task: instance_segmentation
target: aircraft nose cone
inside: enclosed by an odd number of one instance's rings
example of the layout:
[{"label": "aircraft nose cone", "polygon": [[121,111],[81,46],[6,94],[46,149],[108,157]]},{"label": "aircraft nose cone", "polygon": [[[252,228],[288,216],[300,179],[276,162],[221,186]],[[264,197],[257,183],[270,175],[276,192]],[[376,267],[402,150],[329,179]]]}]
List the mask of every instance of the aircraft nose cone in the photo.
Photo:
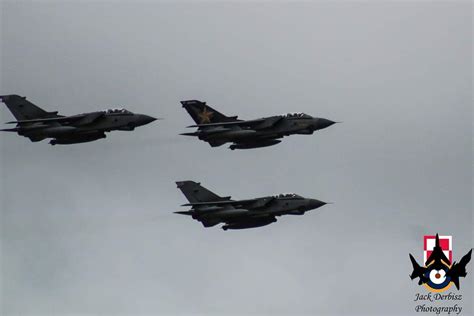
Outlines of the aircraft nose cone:
[{"label": "aircraft nose cone", "polygon": [[327,204],[326,202],[320,201],[316,199],[310,199],[310,202],[309,200],[308,205],[309,209],[315,209]]},{"label": "aircraft nose cone", "polygon": [[336,122],[333,121],[328,119],[322,118],[318,118],[315,124],[316,129],[323,129],[328,127],[336,123]]},{"label": "aircraft nose cone", "polygon": [[155,118],[147,115],[140,115],[139,120],[139,124],[141,125],[145,125],[150,123],[158,119]]}]

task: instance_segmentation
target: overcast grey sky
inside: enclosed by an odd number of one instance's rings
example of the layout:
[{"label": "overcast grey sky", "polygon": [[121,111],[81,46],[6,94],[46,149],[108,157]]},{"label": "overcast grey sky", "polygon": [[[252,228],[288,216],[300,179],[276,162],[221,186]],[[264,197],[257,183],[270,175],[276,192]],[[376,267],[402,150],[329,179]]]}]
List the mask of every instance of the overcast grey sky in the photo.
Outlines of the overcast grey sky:
[{"label": "overcast grey sky", "polygon": [[[316,315],[413,314],[415,292],[424,291],[407,277],[411,270],[409,251],[421,262],[423,235],[436,233],[453,235],[456,260],[472,247],[472,10],[470,1],[424,2],[345,1],[283,2],[141,2],[6,2],[1,3],[1,94],[20,94],[48,110],[57,110],[66,115],[119,106],[165,119],[130,132],[111,132],[105,140],[69,146],[52,146],[10,134],[0,134],[1,280],[1,315],[138,315]],[[203,100],[223,113],[248,119],[296,111],[344,122],[309,136],[291,136],[276,146],[248,151],[231,151],[178,135],[193,122],[178,101],[192,98]],[[173,214],[186,200],[173,181],[196,180],[217,193],[243,199],[288,191],[334,203],[300,217],[283,217],[273,225],[255,229],[225,232],[218,228],[206,229],[189,218]],[[473,270],[471,261],[468,277],[461,282],[463,315],[472,313]],[[3,105],[0,112],[1,123],[14,118]]]}]

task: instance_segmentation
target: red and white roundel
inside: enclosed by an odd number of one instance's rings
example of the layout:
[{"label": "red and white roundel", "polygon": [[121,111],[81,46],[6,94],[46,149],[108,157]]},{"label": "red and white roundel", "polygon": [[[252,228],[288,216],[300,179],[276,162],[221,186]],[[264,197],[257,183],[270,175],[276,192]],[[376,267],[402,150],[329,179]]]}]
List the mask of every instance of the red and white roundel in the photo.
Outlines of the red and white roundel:
[{"label": "red and white roundel", "polygon": [[[444,253],[449,260],[450,261],[448,264],[452,264],[452,236],[439,236],[439,240],[440,246],[442,249]],[[436,236],[424,236],[424,263],[426,263],[434,248],[436,243]]]}]

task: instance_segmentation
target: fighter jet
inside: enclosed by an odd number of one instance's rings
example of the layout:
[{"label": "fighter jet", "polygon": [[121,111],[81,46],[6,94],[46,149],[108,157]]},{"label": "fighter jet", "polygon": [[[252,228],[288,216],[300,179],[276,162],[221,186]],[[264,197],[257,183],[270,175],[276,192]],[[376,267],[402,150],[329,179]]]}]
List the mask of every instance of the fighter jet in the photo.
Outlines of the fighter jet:
[{"label": "fighter jet", "polygon": [[202,223],[204,227],[211,227],[224,222],[222,229],[226,230],[231,229],[242,229],[258,227],[268,225],[277,221],[276,217],[284,215],[303,215],[307,211],[321,207],[327,203],[314,199],[304,198],[296,194],[283,194],[244,200],[232,200],[230,196],[224,197],[219,196],[203,187],[198,183],[191,181],[176,182],[177,186],[190,202],[181,206],[191,206],[190,211],[179,211],[174,213],[191,216],[194,219]]},{"label": "fighter jet", "polygon": [[17,120],[5,123],[8,124],[16,124],[15,128],[0,129],[0,131],[15,132],[22,136],[27,137],[33,142],[37,142],[51,137],[50,145],[63,144],[74,144],[94,141],[106,137],[105,132],[109,132],[113,130],[132,131],[136,127],[148,124],[156,120],[156,118],[142,114],[135,114],[124,109],[113,109],[70,116],[66,116],[58,115],[58,112],[48,112],[35,105],[19,95],[2,95],[0,99],[9,109]]},{"label": "fighter jet", "polygon": [[296,113],[266,117],[252,120],[239,120],[237,116],[226,116],[209,106],[204,102],[196,100],[180,101],[183,106],[196,123],[196,125],[187,126],[190,128],[197,128],[197,132],[183,133],[180,135],[193,136],[209,143],[213,147],[221,146],[226,143],[233,143],[228,147],[232,150],[237,149],[247,149],[271,146],[280,143],[282,137],[297,134],[312,134],[316,131],[338,123],[327,119],[314,117],[303,113]]}]

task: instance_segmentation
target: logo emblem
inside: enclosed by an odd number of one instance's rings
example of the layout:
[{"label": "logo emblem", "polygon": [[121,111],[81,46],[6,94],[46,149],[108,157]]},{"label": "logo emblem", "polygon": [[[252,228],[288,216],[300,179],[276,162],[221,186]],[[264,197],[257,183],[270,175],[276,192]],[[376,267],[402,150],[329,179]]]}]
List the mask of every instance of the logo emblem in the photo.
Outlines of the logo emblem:
[{"label": "logo emblem", "polygon": [[424,285],[430,292],[442,292],[447,290],[453,282],[458,290],[460,289],[459,278],[467,276],[466,267],[471,258],[472,248],[466,255],[462,257],[459,263],[452,263],[452,236],[424,236],[424,247],[423,258],[424,266],[420,266],[411,254],[409,256],[414,270],[410,276],[411,279],[419,278],[418,285]]},{"label": "logo emblem", "polygon": [[210,111],[209,112],[205,106],[204,109],[198,115],[200,119],[201,123],[201,124],[210,123],[211,123],[211,120],[214,114],[214,112]]}]

